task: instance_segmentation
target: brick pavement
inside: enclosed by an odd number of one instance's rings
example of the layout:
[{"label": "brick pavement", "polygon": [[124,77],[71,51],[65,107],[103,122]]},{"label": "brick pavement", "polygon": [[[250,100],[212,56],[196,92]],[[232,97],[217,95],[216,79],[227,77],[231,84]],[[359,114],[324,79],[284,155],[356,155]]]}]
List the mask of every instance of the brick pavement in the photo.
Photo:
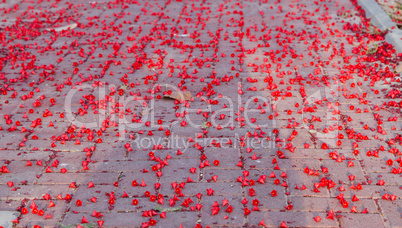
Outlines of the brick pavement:
[{"label": "brick pavement", "polygon": [[[352,0],[326,1],[272,0],[184,1],[179,0],[157,1],[33,1],[3,1],[1,18],[0,129],[0,214],[3,227],[301,227],[402,227],[401,99],[399,72],[393,72],[401,59],[383,39],[384,33],[371,26]],[[191,91],[192,98],[183,101],[165,98],[175,92]]]}]

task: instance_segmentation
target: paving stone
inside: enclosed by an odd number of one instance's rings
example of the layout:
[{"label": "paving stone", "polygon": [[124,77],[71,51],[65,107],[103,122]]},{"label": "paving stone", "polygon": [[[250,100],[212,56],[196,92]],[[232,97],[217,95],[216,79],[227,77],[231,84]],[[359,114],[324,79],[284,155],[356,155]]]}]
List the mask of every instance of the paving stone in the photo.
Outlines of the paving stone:
[{"label": "paving stone", "polygon": [[0,198],[18,200],[22,200],[26,198],[29,199],[36,199],[34,198],[41,199],[47,192],[53,198],[54,198],[59,194],[60,194],[65,197],[65,194],[72,194],[74,193],[74,189],[68,188],[68,186],[55,185],[35,185],[30,184],[26,185],[17,185],[14,187],[10,188],[7,186],[2,185],[0,188],[2,189],[2,193],[0,194]]},{"label": "paving stone", "polygon": [[[186,188],[182,190],[182,193],[186,196],[191,196],[200,193],[204,195],[207,195],[207,189],[211,189],[214,190],[214,195],[226,196],[227,195],[241,195],[241,185],[238,183],[223,183],[219,182],[215,183],[210,182],[208,183],[199,183],[196,182],[192,183],[188,183],[186,184]],[[161,194],[166,195],[174,195],[175,193],[171,186],[167,186],[167,188],[162,188],[160,191]]]},{"label": "paving stone", "polygon": [[[38,209],[39,210],[43,210],[44,214],[43,216],[39,216],[39,214],[28,213],[28,214],[22,216],[21,222],[17,225],[21,227],[37,225],[42,225],[46,227],[56,226],[64,213],[67,210],[68,206],[64,201],[51,201],[56,204],[54,205],[56,206],[48,208],[49,202],[50,201],[42,200],[35,200],[35,204],[37,205]],[[44,216],[51,214],[52,218],[46,219],[45,221]],[[32,210],[30,209],[26,208],[30,211]],[[26,206],[30,206],[30,203],[29,205]]]},{"label": "paving stone", "polygon": [[81,185],[85,185],[91,181],[95,184],[112,184],[116,181],[118,177],[118,173],[68,173],[61,175],[57,173],[45,173],[38,179],[38,184],[66,184],[68,185],[72,183],[70,182],[76,182],[76,184]]},{"label": "paving stone", "polygon": [[208,147],[204,149],[204,153],[207,158],[210,162],[211,166],[214,166],[213,162],[216,160],[219,161],[223,159],[226,161],[221,163],[219,163],[219,168],[226,168],[237,169],[236,164],[238,163],[240,155],[240,150],[236,148],[218,148]]},{"label": "paving stone", "polygon": [[4,184],[10,181],[12,182],[19,183],[23,181],[28,181],[28,183],[32,183],[36,182],[37,178],[36,174],[37,175],[40,174],[44,167],[38,166],[29,167],[25,167],[26,163],[26,161],[23,165],[22,162],[12,162],[6,167],[9,169],[10,173],[6,173],[1,175],[2,177],[0,181],[0,183]]},{"label": "paving stone", "polygon": [[[223,198],[228,200],[228,205],[222,206],[222,197],[218,197],[202,198],[208,200],[206,204],[205,202],[201,210],[201,215],[200,219],[201,221],[201,225],[210,226],[229,226],[238,225],[243,223],[243,215],[242,217],[243,209],[241,202],[242,198],[239,196],[230,196]],[[217,215],[212,215],[212,207],[215,202],[219,204],[220,211]],[[225,211],[228,209],[229,205],[233,207],[233,212],[230,213]],[[226,216],[229,217],[226,219],[222,219]]]},{"label": "paving stone", "polygon": [[4,155],[4,158],[13,158],[13,160],[18,160],[18,162],[25,162],[25,165],[27,160],[46,160],[50,157],[49,156],[53,154],[53,152],[45,151],[38,151],[12,150],[4,150],[6,151],[2,151],[2,155]]},{"label": "paving stone", "polygon": [[399,211],[397,212],[388,212],[384,213],[386,217],[387,221],[386,219],[387,224],[388,224],[392,227],[396,227],[400,226],[400,225],[402,221],[401,216],[401,212]]},{"label": "paving stone", "polygon": [[193,167],[199,167],[199,159],[175,159],[169,161],[169,167],[164,168],[163,174],[160,178],[160,183],[165,183],[174,181],[181,182],[185,182],[189,176],[191,177],[193,176],[189,170]]},{"label": "paving stone", "polygon": [[21,201],[15,200],[2,199],[1,201],[0,199],[0,207],[1,211],[13,211],[17,212],[16,210],[20,205],[21,207]]},{"label": "paving stone", "polygon": [[[275,227],[279,226],[284,220],[288,226],[292,226],[297,227],[303,226],[312,227],[338,227],[337,221],[326,219],[326,213],[310,212],[295,212],[289,211],[291,212],[277,212],[251,213],[248,217],[248,224],[255,226],[257,226],[263,219],[265,224],[269,227]],[[314,221],[314,216],[320,216],[322,220],[318,223]]]},{"label": "paving stone", "polygon": [[[105,227],[140,227],[142,222],[146,222],[147,220],[141,217],[142,213],[137,213],[133,212],[131,213],[112,213],[104,214],[104,218],[103,219],[108,223],[104,222]],[[76,214],[72,213],[68,213],[64,218],[62,222],[60,223],[67,226],[76,224],[80,223],[84,215],[86,217],[89,222],[89,224],[95,225],[98,219],[95,218],[90,215],[93,213],[82,213]]]},{"label": "paving stone", "polygon": [[[246,197],[249,202],[247,205],[251,210],[254,206],[252,204],[253,200],[257,199],[260,203],[258,207],[262,212],[269,211],[284,210],[287,205],[287,197],[285,193],[285,189],[281,186],[274,185],[273,183],[268,183],[264,185],[258,184],[254,186],[245,187]],[[249,193],[252,188],[255,192],[256,196],[251,197]],[[272,195],[272,191],[276,191],[276,195]]]},{"label": "paving stone", "polygon": [[156,225],[159,228],[163,228],[167,224],[171,225],[175,227],[179,227],[181,224],[184,228],[185,226],[189,227],[192,227],[196,225],[198,218],[198,214],[195,212],[167,212],[167,214],[166,219],[160,219]]},{"label": "paving stone", "polygon": [[353,202],[347,199],[349,203],[349,207],[345,208],[341,205],[338,199],[334,198],[330,198],[316,197],[312,198],[302,197],[291,197],[290,200],[294,206],[293,209],[297,211],[308,211],[327,212],[332,209],[336,212],[342,212],[346,213],[351,212],[351,208],[356,205],[358,212],[362,212],[366,207],[369,213],[379,213],[377,210],[377,206],[374,201],[375,200],[369,199],[359,199],[359,201]]},{"label": "paving stone", "polygon": [[[330,174],[331,173],[335,173],[329,175],[329,178],[336,182],[340,181],[345,182],[350,182],[350,176],[353,175],[355,179],[353,180],[362,183],[360,182],[366,181],[365,175],[362,170],[357,164],[353,167],[347,167],[347,163],[345,162],[339,163],[333,160],[322,160],[322,165],[328,169]],[[331,170],[336,170],[336,173],[329,171]]]},{"label": "paving stone", "polygon": [[239,169],[229,169],[210,167],[212,168],[207,167],[203,169],[202,170],[203,175],[202,182],[215,182],[212,177],[216,175],[216,182],[232,182],[236,181],[237,176],[241,176],[243,172]]},{"label": "paving stone", "polygon": [[18,217],[19,213],[15,211],[1,211],[0,214],[0,225],[4,227],[12,227],[12,221]]},{"label": "paving stone", "polygon": [[340,193],[344,194],[345,199],[346,198],[352,198],[354,194],[355,195],[359,198],[372,198],[376,199],[381,198],[385,194],[390,194],[398,195],[402,190],[399,186],[394,186],[392,185],[388,186],[384,186],[376,185],[372,184],[367,186],[366,185],[362,185],[362,189],[360,190],[355,190],[350,187],[354,186],[356,187],[356,184],[352,185],[353,184],[346,184],[344,185],[345,191],[339,191],[339,188],[331,190],[331,196],[336,197]]},{"label": "paving stone", "polygon": [[368,226],[375,226],[382,227],[384,226],[384,222],[380,214],[359,214],[349,213],[347,214],[342,214],[342,217],[339,219],[342,226],[348,226],[346,227],[355,226],[361,226],[359,225]]},{"label": "paving stone", "polygon": [[373,181],[377,183],[379,179],[383,180],[389,185],[401,186],[401,178],[400,180],[401,175],[400,174],[382,173],[378,173],[368,172],[367,174],[370,176]]}]

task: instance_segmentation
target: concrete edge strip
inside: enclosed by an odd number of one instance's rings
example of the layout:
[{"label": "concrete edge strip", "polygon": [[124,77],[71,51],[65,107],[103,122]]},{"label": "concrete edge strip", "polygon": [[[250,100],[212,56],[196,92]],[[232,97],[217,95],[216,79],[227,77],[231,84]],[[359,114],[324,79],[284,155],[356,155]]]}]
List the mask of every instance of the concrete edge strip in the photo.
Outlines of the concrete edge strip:
[{"label": "concrete edge strip", "polygon": [[398,29],[397,25],[392,20],[388,14],[381,8],[375,0],[357,0],[358,4],[364,9],[366,13],[366,17],[371,19],[371,22],[380,29],[384,30],[388,29],[389,31],[385,37],[385,40],[389,43],[393,45],[397,53],[402,53],[402,30]]},{"label": "concrete edge strip", "polygon": [[385,39],[387,42],[393,45],[396,51],[396,53],[402,53],[402,30],[398,29],[394,29],[392,30],[391,30],[386,34]]}]

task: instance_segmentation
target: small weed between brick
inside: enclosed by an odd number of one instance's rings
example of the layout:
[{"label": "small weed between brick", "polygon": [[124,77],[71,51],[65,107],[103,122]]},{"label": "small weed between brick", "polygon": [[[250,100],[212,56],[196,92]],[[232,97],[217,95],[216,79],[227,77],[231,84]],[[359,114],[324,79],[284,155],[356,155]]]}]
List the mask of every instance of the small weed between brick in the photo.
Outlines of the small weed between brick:
[{"label": "small weed between brick", "polygon": [[163,212],[170,212],[181,211],[182,209],[182,207],[181,206],[170,208],[163,208],[159,206],[157,206],[153,209],[156,211]]}]

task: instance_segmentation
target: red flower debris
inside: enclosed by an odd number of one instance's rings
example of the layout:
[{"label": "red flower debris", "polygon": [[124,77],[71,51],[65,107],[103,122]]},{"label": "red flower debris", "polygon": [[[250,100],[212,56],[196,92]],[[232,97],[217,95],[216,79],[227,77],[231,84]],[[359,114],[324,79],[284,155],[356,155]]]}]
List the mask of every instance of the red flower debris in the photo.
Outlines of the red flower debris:
[{"label": "red flower debris", "polygon": [[[292,211],[294,202],[280,200],[285,196],[290,199],[299,197],[309,201],[325,196],[328,190],[335,193],[340,206],[350,213],[368,213],[367,209],[359,208],[359,191],[373,192],[381,186],[381,200],[394,201],[399,198],[393,189],[397,184],[392,177],[399,177],[402,173],[400,122],[402,98],[400,75],[402,55],[384,39],[387,32],[372,25],[356,0],[298,2],[283,1],[226,1],[223,5],[212,1],[118,1],[90,2],[52,1],[44,2],[26,1],[4,2],[0,35],[0,149],[3,155],[0,174],[6,187],[4,202],[15,195],[30,195],[29,199],[18,199],[20,215],[11,222],[24,226],[41,227],[27,220],[52,222],[62,217],[57,213],[77,214],[76,224],[88,223],[111,227],[114,219],[103,215],[115,213],[116,208],[132,207],[127,213],[142,213],[143,219],[126,226],[158,227],[165,218],[175,222],[171,227],[186,227],[187,223],[178,219],[176,211],[194,212],[210,204],[211,214],[220,220],[217,224],[234,221],[231,216],[238,209],[244,217],[271,210],[285,214],[284,209]],[[261,217],[253,226],[272,226]],[[98,207],[92,213],[82,212],[88,204]],[[274,226],[306,226],[285,221]],[[65,203],[76,208],[65,211],[57,209]],[[331,208],[326,217],[333,221],[337,216]],[[313,217],[315,222],[320,223],[322,215]],[[203,227],[199,221],[193,221],[196,227]],[[14,207],[14,201],[5,207]],[[266,203],[268,198],[276,203]]]}]

